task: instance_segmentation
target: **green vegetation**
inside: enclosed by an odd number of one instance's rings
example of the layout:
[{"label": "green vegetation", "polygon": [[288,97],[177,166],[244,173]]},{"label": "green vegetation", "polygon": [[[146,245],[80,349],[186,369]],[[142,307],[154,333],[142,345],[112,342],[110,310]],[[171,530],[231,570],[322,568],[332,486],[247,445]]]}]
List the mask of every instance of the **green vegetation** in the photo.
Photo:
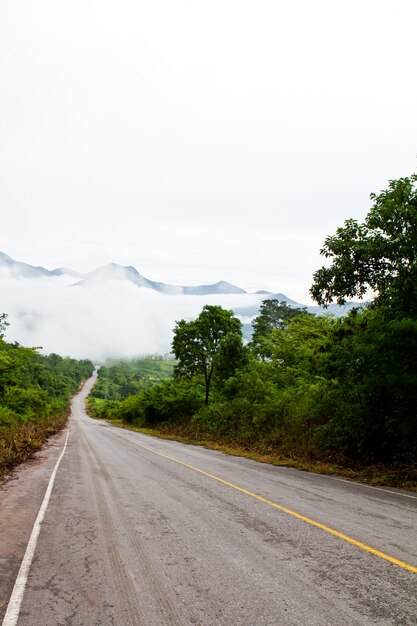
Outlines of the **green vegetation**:
[{"label": "green vegetation", "polygon": [[265,340],[269,338],[272,331],[276,329],[284,330],[289,320],[299,314],[305,312],[304,310],[290,306],[284,301],[279,301],[275,299],[269,299],[262,302],[258,316],[252,322],[253,331],[251,341],[252,346],[258,354],[265,356]]},{"label": "green vegetation", "polygon": [[16,343],[7,343],[3,337],[7,318],[3,313],[0,317],[0,478],[14,466],[30,457],[32,453],[40,448],[46,437],[62,428],[66,422],[69,400],[84,379],[90,376],[94,368],[93,364],[87,360],[79,361],[54,354],[43,356],[34,348],[25,348]]},{"label": "green vegetation", "polygon": [[131,406],[137,394],[150,388],[154,385],[172,377],[175,364],[174,359],[166,359],[157,355],[150,355],[143,358],[134,360],[121,360],[107,359],[106,363],[98,370],[98,380],[89,397],[89,410],[92,415],[114,419],[121,411],[125,420],[130,421],[129,415],[134,411]]},{"label": "green vegetation", "polygon": [[175,372],[178,377],[190,377],[201,374],[203,375],[205,388],[205,404],[208,404],[211,381],[219,369],[223,369],[230,362],[235,363],[235,360],[242,351],[242,344],[241,323],[234,315],[232,311],[228,311],[219,306],[206,305],[195,320],[188,322],[181,320],[177,322],[174,331],[174,338],[172,344],[173,352],[178,361]]},{"label": "green vegetation", "polygon": [[351,219],[346,221],[343,227],[337,229],[336,235],[327,237],[321,254],[332,261],[330,267],[323,267],[315,273],[311,294],[319,304],[328,304],[335,298],[341,305],[347,298],[356,296],[363,297],[370,288],[375,295],[375,305],[386,312],[390,317],[403,318],[417,318],[417,173],[407,178],[389,181],[389,188],[378,195],[371,194],[373,204],[363,224]]},{"label": "green vegetation", "polygon": [[[410,466],[415,462],[417,450],[416,422],[417,368],[413,358],[417,348],[417,321],[386,322],[373,307],[362,311],[355,311],[345,318],[317,317],[300,312],[278,328],[268,330],[260,345],[243,347],[229,362],[227,376],[221,368],[214,370],[210,404],[205,403],[205,381],[203,372],[182,370],[177,364],[173,377],[155,385],[147,384],[137,393],[120,401],[91,398],[95,414],[142,427],[149,426],[199,439],[210,437],[217,441],[266,453],[278,453],[282,457],[360,467],[378,464]],[[228,345],[227,332],[221,341]]]},{"label": "green vegetation", "polygon": [[[319,303],[326,304],[336,298],[339,303],[352,296],[363,296],[369,287],[374,293],[374,303],[354,310],[344,318],[317,317],[274,300],[265,300],[253,324],[254,334],[249,346],[242,345],[241,326],[231,311],[206,306],[196,320],[177,322],[172,346],[177,362],[172,377],[156,385],[140,388],[117,403],[102,396],[101,407],[95,406],[95,413],[109,416],[135,427],[149,427],[194,441],[214,441],[301,464],[324,464],[363,471],[374,466],[387,468],[387,482],[417,488],[417,221],[416,175],[397,181],[390,181],[388,190],[372,197],[373,205],[363,225],[350,220],[334,236],[327,238],[321,254],[333,261],[316,272],[311,292]],[[110,376],[107,390],[115,379]]]}]

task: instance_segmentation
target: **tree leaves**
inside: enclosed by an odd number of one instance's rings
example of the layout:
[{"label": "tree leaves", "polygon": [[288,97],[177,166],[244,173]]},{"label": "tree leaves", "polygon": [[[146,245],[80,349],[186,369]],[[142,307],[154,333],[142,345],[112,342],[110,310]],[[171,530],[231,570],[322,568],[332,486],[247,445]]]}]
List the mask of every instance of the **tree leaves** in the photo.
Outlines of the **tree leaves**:
[{"label": "tree leaves", "polygon": [[174,354],[178,361],[175,370],[176,375],[190,377],[199,373],[204,376],[205,388],[205,401],[208,405],[210,385],[213,375],[219,360],[221,342],[226,338],[229,333],[239,337],[241,342],[241,322],[235,317],[233,312],[216,305],[206,305],[196,319],[188,322],[184,320],[177,321],[175,326],[172,347]]},{"label": "tree leaves", "polygon": [[363,224],[351,219],[346,220],[343,227],[338,228],[335,235],[327,237],[320,252],[322,256],[331,260],[330,266],[321,268],[315,272],[310,293],[319,304],[325,305],[335,300],[339,304],[344,304],[348,298],[356,297],[363,298],[371,292],[375,294],[375,305],[388,307],[399,314],[417,315],[417,175],[413,174],[408,178],[389,181],[389,188],[378,195],[371,194],[373,204]]}]

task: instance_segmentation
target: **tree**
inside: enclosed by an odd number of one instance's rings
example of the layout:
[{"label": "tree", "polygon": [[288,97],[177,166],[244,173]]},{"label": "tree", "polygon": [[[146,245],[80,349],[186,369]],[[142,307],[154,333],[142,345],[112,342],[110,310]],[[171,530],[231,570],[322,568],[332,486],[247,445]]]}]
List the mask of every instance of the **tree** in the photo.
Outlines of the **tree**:
[{"label": "tree", "polygon": [[325,448],[340,452],[347,457],[367,463],[413,462],[417,457],[416,407],[417,403],[417,363],[415,357],[417,349],[417,320],[405,319],[388,319],[381,308],[376,307],[363,310],[355,309],[343,318],[333,320],[327,342],[317,356],[322,375],[332,382],[328,389],[329,418],[318,437]]},{"label": "tree", "polygon": [[320,304],[326,305],[334,300],[341,304],[351,297],[363,298],[369,290],[377,294],[374,301],[376,306],[384,306],[401,315],[416,317],[417,311],[417,174],[413,174],[409,177],[389,181],[388,189],[378,195],[370,194],[373,204],[363,224],[351,219],[345,221],[344,227],[338,228],[334,236],[327,237],[320,253],[332,261],[330,267],[323,267],[315,272],[313,285],[310,292],[315,300]]},{"label": "tree", "polygon": [[7,321],[7,314],[3,313],[1,314],[0,315],[0,338],[3,338],[6,328],[9,324]]},{"label": "tree", "polygon": [[[202,374],[205,382],[205,403],[208,404],[209,399],[210,385],[214,374],[224,352],[221,348],[222,343],[227,341],[229,335],[239,335],[241,343],[241,322],[234,316],[233,311],[226,310],[219,306],[211,305],[206,305],[196,319],[188,322],[183,319],[176,322],[172,347],[175,356],[178,362],[175,368],[175,375],[191,377],[196,374]],[[236,353],[236,339],[233,339],[234,349]]]},{"label": "tree", "polygon": [[[266,299],[261,303],[259,314],[252,322],[253,330],[253,334],[251,344],[257,352],[264,352],[262,349],[266,339],[273,330],[279,329],[283,330],[286,326],[291,318],[302,313],[306,313],[302,309],[289,306],[286,301],[279,301],[276,299]],[[265,353],[264,356],[270,356]]]}]

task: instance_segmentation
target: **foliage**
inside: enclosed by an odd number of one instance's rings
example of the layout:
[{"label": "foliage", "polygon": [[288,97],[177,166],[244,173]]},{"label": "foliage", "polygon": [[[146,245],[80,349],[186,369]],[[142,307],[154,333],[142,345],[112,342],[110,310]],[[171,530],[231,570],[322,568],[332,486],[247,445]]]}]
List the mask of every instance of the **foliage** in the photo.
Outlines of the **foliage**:
[{"label": "foliage", "polygon": [[65,426],[67,420],[67,416],[65,412],[58,415],[46,417],[41,420],[19,422],[14,415],[6,412],[0,407],[0,424],[0,477],[2,477],[16,465],[25,461],[30,458],[33,453],[40,449],[43,443],[47,437],[55,433]]},{"label": "foliage", "polygon": [[184,380],[179,383],[171,379],[166,379],[157,384],[144,387],[139,393],[129,396],[122,401],[108,401],[90,397],[89,403],[91,412],[94,416],[120,420],[140,426],[153,426],[160,423],[171,422],[181,423],[188,422],[193,414],[203,404],[203,391],[200,385]]},{"label": "foliage", "polygon": [[0,337],[0,476],[17,463],[28,458],[35,450],[39,449],[46,437],[64,425],[70,396],[77,390],[83,380],[92,374],[94,366],[88,359],[80,361],[53,354],[46,356],[40,354],[36,349],[23,347],[16,343],[8,343]]},{"label": "foliage", "polygon": [[4,335],[6,328],[9,324],[7,321],[7,314],[3,313],[1,313],[0,316],[0,336],[1,340],[4,336]]},{"label": "foliage", "polygon": [[183,381],[179,385],[173,379],[162,382],[158,385],[144,390],[136,399],[134,406],[128,405],[129,399],[122,404],[119,411],[121,418],[127,421],[134,421],[152,426],[164,422],[172,422],[181,423],[188,422],[193,414],[201,405],[203,400],[201,390],[189,381]]},{"label": "foliage", "polygon": [[[415,359],[417,348],[417,319],[390,320],[381,308],[351,311],[345,318],[317,317],[303,313],[291,317],[284,326],[272,329],[264,339],[264,349],[269,355],[268,359],[260,358],[257,348],[245,347],[236,354],[235,333],[230,333],[220,344],[224,350],[222,359],[224,367],[218,366],[209,406],[205,402],[205,380],[197,367],[190,376],[180,376],[143,387],[138,393],[118,402],[91,398],[92,408],[97,414],[144,426],[163,426],[165,430],[182,428],[203,437],[210,436],[226,442],[267,450],[276,450],[289,457],[328,460],[360,464],[389,463],[412,463],[417,457],[416,407],[417,403],[417,365]],[[119,370],[115,368],[111,371],[116,376]]]},{"label": "foliage", "polygon": [[352,219],[346,220],[343,227],[337,229],[336,234],[326,238],[321,254],[332,261],[330,266],[320,268],[314,275],[314,281],[311,291],[313,298],[320,304],[328,304],[335,299],[341,305],[346,299],[355,296],[364,297],[369,289],[376,293],[376,304],[389,308],[398,315],[416,317],[417,310],[417,173],[409,177],[389,181],[388,189],[378,195],[371,194],[373,204],[363,224]]},{"label": "foliage", "polygon": [[318,432],[321,446],[339,451],[346,456],[368,463],[385,462],[411,462],[417,458],[417,421],[416,417],[417,395],[417,364],[415,358],[417,351],[417,319],[387,320],[379,309],[352,313],[333,327],[332,344],[326,365],[327,374],[333,376],[337,381],[330,394],[330,401],[334,408],[331,417]]},{"label": "foliage", "polygon": [[249,355],[248,348],[242,344],[242,334],[235,332],[228,332],[222,339],[219,344],[215,362],[214,381],[217,387],[221,387],[228,378],[234,375],[237,369],[243,367],[247,361]]},{"label": "foliage", "polygon": [[279,329],[283,330],[286,326],[289,320],[295,316],[306,312],[299,308],[289,306],[286,301],[279,301],[276,299],[266,299],[261,304],[259,314],[252,322],[253,332],[251,344],[257,352],[265,357],[269,356],[265,351],[265,341],[273,330]]},{"label": "foliage", "polygon": [[377,294],[373,304],[368,310],[354,312],[336,325],[330,337],[331,347],[326,357],[325,373],[338,381],[329,394],[334,410],[316,435],[322,448],[338,450],[343,454],[367,462],[413,462],[417,457],[417,367],[415,361],[417,341],[417,175],[389,181],[388,189],[372,196],[373,204],[363,224],[348,219],[335,235],[327,238],[321,253],[332,260],[330,267],[323,267],[315,273],[311,293],[319,303],[326,304],[335,299],[340,303],[353,296],[363,297],[369,288]]},{"label": "foliage", "polygon": [[94,387],[90,397],[111,400],[120,401],[138,393],[147,386],[157,383],[172,376],[175,363],[172,359],[164,359],[157,355],[153,355],[138,359],[120,360],[116,360],[108,359],[104,366],[100,367],[98,374],[98,381]]},{"label": "foliage", "polygon": [[184,418],[198,408],[202,401],[202,390],[200,386],[184,381],[182,385],[174,385],[172,379],[175,361],[154,355],[155,356],[129,360],[109,360],[98,370],[98,380],[89,398],[89,409],[93,416],[120,420],[138,425],[151,425],[167,420]]},{"label": "foliage", "polygon": [[[219,306],[211,305],[206,305],[196,319],[188,322],[183,319],[176,323],[172,345],[173,352],[178,361],[175,370],[175,374],[178,378],[182,376],[190,378],[196,374],[203,374],[205,387],[205,403],[208,404],[211,381],[216,369],[223,366],[225,355],[232,350],[237,354],[240,348],[238,344],[242,344],[241,323],[234,315],[232,311],[226,310]],[[228,341],[228,348],[224,345]],[[232,340],[229,336],[234,335]]]},{"label": "foliage", "polygon": [[[174,330],[173,350],[177,360],[173,379],[140,390],[112,407],[110,414],[137,424],[162,426],[165,431],[181,429],[194,437],[219,439],[223,443],[231,443],[298,458],[360,466],[384,465],[413,467],[417,460],[417,266],[417,175],[390,182],[387,191],[372,196],[373,206],[363,224],[350,220],[332,236],[326,239],[322,254],[333,261],[331,265],[316,272],[311,292],[319,303],[326,304],[336,298],[339,303],[352,296],[364,296],[369,288],[377,293],[373,305],[353,310],[343,318],[310,315],[276,300],[266,300],[253,324],[255,336],[248,346],[242,346],[240,322],[228,311],[207,305],[194,321],[178,321]],[[115,375],[109,377],[109,385],[118,384]],[[6,358],[4,372],[9,372]],[[12,401],[19,403],[18,393]]]}]

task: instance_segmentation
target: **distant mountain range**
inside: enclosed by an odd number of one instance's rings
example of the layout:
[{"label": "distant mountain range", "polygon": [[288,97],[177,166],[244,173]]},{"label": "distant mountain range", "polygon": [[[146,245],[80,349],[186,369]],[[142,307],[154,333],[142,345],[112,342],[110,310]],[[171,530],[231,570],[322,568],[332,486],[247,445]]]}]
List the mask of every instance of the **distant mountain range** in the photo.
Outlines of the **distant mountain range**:
[{"label": "distant mountain range", "polygon": [[17,278],[23,277],[26,278],[36,278],[60,276],[60,275],[67,274],[74,277],[78,277],[82,275],[80,274],[64,268],[59,268],[51,271],[39,266],[33,266],[23,262],[16,261],[6,254],[0,251],[0,267],[6,267],[10,270],[12,275]]},{"label": "distant mountain range", "polygon": [[87,273],[82,273],[66,268],[61,267],[53,270],[48,270],[41,266],[33,266],[13,259],[5,253],[0,252],[0,266],[7,267],[15,278],[35,278],[67,276],[78,279],[73,286],[88,286],[96,283],[105,282],[109,280],[128,281],[139,287],[149,288],[168,295],[200,295],[223,294],[246,294],[245,290],[224,281],[220,281],[214,284],[194,286],[177,286],[153,281],[143,276],[133,266],[124,266],[114,263],[103,266]]},{"label": "distant mountain range", "polygon": [[[49,270],[41,266],[35,266],[15,260],[3,252],[0,252],[0,267],[7,267],[13,277],[34,279],[39,278],[52,278],[67,276],[74,281],[71,286],[87,287],[97,284],[104,284],[109,281],[127,281],[141,288],[151,289],[160,293],[168,295],[189,295],[194,296],[238,294],[248,295],[248,292],[241,288],[225,281],[220,281],[215,283],[195,286],[177,286],[151,280],[143,276],[132,266],[124,266],[114,263],[103,266],[87,273],[82,273],[63,267]],[[319,306],[305,306],[289,298],[281,293],[273,293],[265,291],[259,291],[252,295],[260,296],[258,303],[233,308],[237,316],[247,318],[256,316],[259,310],[260,302],[265,299],[275,299],[286,302],[290,306],[305,309],[309,312],[319,314],[325,311],[339,316],[343,315],[353,308],[360,306],[360,303],[350,302],[343,306],[331,304],[326,310]]]}]

